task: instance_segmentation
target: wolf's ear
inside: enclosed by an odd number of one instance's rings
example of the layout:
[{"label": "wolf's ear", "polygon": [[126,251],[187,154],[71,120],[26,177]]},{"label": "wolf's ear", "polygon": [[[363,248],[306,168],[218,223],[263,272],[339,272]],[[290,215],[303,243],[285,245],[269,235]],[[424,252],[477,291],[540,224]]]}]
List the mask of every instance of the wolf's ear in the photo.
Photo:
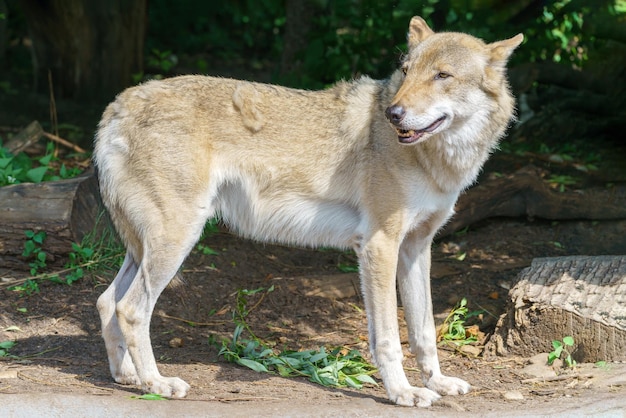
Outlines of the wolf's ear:
[{"label": "wolf's ear", "polygon": [[520,33],[513,37],[512,38],[488,44],[489,49],[491,57],[491,64],[495,66],[501,67],[505,66],[508,59],[513,52],[522,42],[524,38],[523,34]]},{"label": "wolf's ear", "polygon": [[410,21],[409,30],[407,35],[408,45],[409,49],[411,49],[421,42],[426,38],[434,33],[432,29],[428,25],[424,19],[418,16],[414,16]]}]

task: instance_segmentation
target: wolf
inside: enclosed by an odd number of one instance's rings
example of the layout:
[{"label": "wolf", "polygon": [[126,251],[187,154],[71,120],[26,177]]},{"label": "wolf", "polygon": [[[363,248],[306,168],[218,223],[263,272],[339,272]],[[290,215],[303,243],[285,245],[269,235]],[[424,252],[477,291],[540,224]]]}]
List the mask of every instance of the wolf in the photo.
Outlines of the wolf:
[{"label": "wolf", "polygon": [[[298,245],[352,248],[358,256],[371,353],[391,402],[407,406],[428,406],[442,395],[466,394],[470,389],[468,382],[441,374],[438,356],[430,290],[431,243],[436,232],[452,214],[458,195],[474,182],[484,162],[497,145],[514,114],[514,102],[506,77],[506,64],[514,49],[523,41],[523,34],[490,44],[464,33],[434,32],[420,16],[412,17],[408,31],[408,50],[399,67],[387,80],[374,80],[365,76],[319,91],[306,91],[252,82],[193,75],[148,82],[125,90],[105,109],[96,134],[94,153],[102,199],[127,250],[123,264],[113,281],[97,302],[112,377],[121,384],[140,385],[144,391],[175,398],[185,397],[191,387],[180,378],[161,376],[152,350],[149,327],[154,305],[200,236],[207,219],[218,215],[235,233],[257,240]],[[415,354],[425,388],[413,386],[405,376],[397,315],[397,285],[403,301],[411,351]]]}]

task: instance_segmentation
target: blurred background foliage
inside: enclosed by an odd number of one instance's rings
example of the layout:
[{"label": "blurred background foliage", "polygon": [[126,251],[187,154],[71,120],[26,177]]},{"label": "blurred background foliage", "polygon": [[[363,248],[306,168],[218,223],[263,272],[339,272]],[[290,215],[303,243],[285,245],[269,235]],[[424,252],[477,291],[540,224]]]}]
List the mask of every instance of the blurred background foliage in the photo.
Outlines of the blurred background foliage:
[{"label": "blurred background foliage", "polygon": [[597,155],[597,145],[602,138],[624,147],[623,135],[626,125],[626,0],[235,0],[218,3],[200,0],[98,0],[0,0],[0,125],[23,126],[34,119],[46,121],[50,99],[54,94],[59,119],[82,126],[86,136],[79,142],[88,145],[104,104],[126,87],[153,78],[161,78],[184,74],[206,74],[275,83],[299,88],[320,89],[342,79],[350,79],[365,74],[377,79],[386,78],[396,67],[406,47],[406,33],[411,16],[423,16],[435,31],[460,31],[473,34],[490,42],[523,33],[526,40],[511,58],[509,76],[518,104],[520,122],[510,135],[509,147],[516,152],[555,152],[566,143],[577,152],[566,151],[579,159]]},{"label": "blurred background foliage", "polygon": [[[305,36],[291,40],[286,28],[287,14],[291,2],[275,0],[244,0],[223,2],[218,9],[207,2],[152,0],[149,7],[149,26],[147,40],[148,56],[167,50],[178,58],[181,67],[203,72],[215,65],[218,69],[234,62],[244,70],[267,71],[268,81],[286,83],[297,87],[318,88],[328,83],[362,74],[369,74],[377,78],[385,78],[396,65],[406,43],[405,36],[410,16],[417,15],[424,17],[435,30],[460,31],[471,33],[488,41],[510,37],[521,31],[526,35],[526,44],[516,52],[511,65],[522,62],[552,61],[582,69],[589,58],[589,53],[611,41],[612,29],[623,41],[626,6],[626,0],[562,0],[556,1],[510,0],[387,0],[299,0],[301,13],[295,16],[304,28]],[[288,42],[300,42],[290,60],[298,62],[287,71],[282,55]]]},{"label": "blurred background foliage", "polygon": [[[365,74],[378,78],[386,77],[396,65],[406,43],[405,35],[410,17],[421,14],[435,30],[468,32],[490,41],[512,36],[519,32],[526,34],[525,45],[516,52],[512,63],[550,61],[578,68],[584,68],[594,50],[605,48],[607,42],[625,40],[626,0],[333,0],[237,0],[219,3],[187,0],[134,0],[130,2],[146,2],[145,16],[134,16],[135,21],[146,19],[143,48],[143,67],[133,73],[133,83],[151,77],[160,77],[183,73],[205,73],[254,78],[303,88],[319,88],[338,80]],[[29,34],[28,23],[24,16],[26,9],[49,3],[54,7],[55,1],[44,2],[0,0],[0,71],[4,69],[3,90],[11,89],[11,83],[29,84],[33,80]],[[90,2],[66,0],[55,7],[69,9],[73,3],[85,3],[83,7],[88,8]]]}]

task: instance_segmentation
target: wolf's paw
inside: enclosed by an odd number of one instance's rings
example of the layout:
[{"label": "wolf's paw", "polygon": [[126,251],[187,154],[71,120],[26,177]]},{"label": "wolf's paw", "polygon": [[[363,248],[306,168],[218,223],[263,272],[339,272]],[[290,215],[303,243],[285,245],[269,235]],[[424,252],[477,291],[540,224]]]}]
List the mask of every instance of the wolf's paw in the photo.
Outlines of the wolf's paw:
[{"label": "wolf's paw", "polygon": [[173,398],[182,398],[186,396],[190,388],[190,385],[180,378],[174,377],[166,377],[161,376],[147,381],[141,386],[144,392],[158,394],[164,397]]},{"label": "wolf's paw", "polygon": [[129,372],[118,372],[113,374],[114,381],[118,383],[125,385],[137,385],[137,386],[141,385],[140,379],[136,373],[133,368],[133,370]]},{"label": "wolf's paw", "polygon": [[468,383],[463,380],[458,378],[441,375],[437,375],[432,377],[426,382],[426,386],[430,389],[442,395],[454,395],[465,394],[470,391],[471,387]]},{"label": "wolf's paw", "polygon": [[397,390],[389,393],[390,400],[401,406],[410,406],[427,407],[431,406],[434,401],[438,400],[441,396],[435,392],[429,389],[410,386],[408,387],[400,388]]}]

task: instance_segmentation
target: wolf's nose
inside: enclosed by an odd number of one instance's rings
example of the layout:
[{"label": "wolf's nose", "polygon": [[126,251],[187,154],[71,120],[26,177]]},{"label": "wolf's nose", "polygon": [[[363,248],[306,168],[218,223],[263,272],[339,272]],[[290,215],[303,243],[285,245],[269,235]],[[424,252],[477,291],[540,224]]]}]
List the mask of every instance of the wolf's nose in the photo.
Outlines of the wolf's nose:
[{"label": "wolf's nose", "polygon": [[401,106],[397,105],[392,105],[394,106],[390,106],[385,110],[385,114],[387,118],[390,122],[394,124],[398,124],[402,121],[406,114],[406,113],[405,109]]}]

